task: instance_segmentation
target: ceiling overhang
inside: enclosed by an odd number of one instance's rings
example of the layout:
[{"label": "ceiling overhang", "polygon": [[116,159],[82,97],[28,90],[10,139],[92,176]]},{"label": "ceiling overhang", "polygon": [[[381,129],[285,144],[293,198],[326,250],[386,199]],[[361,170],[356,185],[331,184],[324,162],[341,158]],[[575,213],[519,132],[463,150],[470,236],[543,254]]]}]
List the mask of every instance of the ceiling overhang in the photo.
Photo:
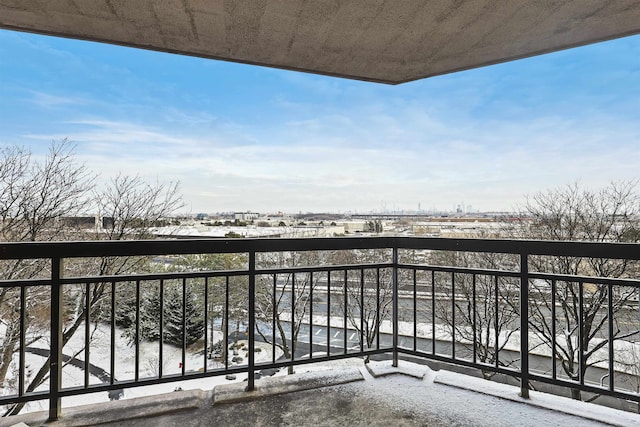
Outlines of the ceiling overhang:
[{"label": "ceiling overhang", "polygon": [[526,57],[634,34],[640,33],[640,0],[619,0],[611,1],[577,0],[538,1],[524,0],[380,0],[358,1],[336,0],[167,0],[163,1],[141,0],[0,0],[0,27],[8,29],[101,42],[174,53],[378,82],[394,84]]}]

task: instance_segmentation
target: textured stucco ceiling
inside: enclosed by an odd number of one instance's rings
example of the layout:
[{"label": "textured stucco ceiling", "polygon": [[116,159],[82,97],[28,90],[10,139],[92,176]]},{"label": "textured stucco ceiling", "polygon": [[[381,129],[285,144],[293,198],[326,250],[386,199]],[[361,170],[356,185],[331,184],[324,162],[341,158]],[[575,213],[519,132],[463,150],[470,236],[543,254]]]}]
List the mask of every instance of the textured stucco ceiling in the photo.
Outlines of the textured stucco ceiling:
[{"label": "textured stucco ceiling", "polygon": [[628,35],[640,33],[640,0],[372,0],[364,1],[330,0],[92,0],[0,0],[0,27],[17,30],[111,43],[156,50],[393,84],[548,52]]}]

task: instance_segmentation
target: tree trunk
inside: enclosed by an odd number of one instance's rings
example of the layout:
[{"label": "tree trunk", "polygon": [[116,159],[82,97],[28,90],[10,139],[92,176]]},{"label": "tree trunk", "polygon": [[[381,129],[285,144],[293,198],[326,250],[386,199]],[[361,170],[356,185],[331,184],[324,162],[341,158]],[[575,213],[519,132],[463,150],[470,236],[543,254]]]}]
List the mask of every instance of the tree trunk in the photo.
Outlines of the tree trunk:
[{"label": "tree trunk", "polygon": [[13,355],[15,352],[17,344],[19,340],[19,334],[14,331],[15,322],[11,322],[7,325],[7,329],[5,337],[6,340],[3,344],[1,353],[0,358],[0,385],[4,386],[4,382],[6,378],[7,373],[12,360]]}]

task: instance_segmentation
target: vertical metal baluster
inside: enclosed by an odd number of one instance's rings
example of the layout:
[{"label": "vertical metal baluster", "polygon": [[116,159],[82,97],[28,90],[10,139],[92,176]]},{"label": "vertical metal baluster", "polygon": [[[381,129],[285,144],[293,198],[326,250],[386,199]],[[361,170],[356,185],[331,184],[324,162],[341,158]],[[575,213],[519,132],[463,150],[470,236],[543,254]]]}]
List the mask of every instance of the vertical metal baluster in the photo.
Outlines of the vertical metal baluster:
[{"label": "vertical metal baluster", "polygon": [[584,304],[583,285],[583,281],[578,282],[579,300],[579,317],[578,321],[579,331],[578,343],[579,369],[579,381],[581,385],[584,385],[584,380],[583,369],[585,368],[584,363],[584,353],[585,349],[583,348],[584,336]]},{"label": "vertical metal baluster", "polygon": [[313,273],[311,270],[310,275],[310,291],[309,304],[310,302],[309,309],[309,333],[310,347],[309,358],[313,360]]},{"label": "vertical metal baluster", "polygon": [[290,322],[291,328],[291,361],[295,361],[295,348],[294,333],[295,311],[295,306],[296,302],[295,297],[295,273],[290,273],[292,274],[291,285],[291,324]]},{"label": "vertical metal baluster", "polygon": [[276,339],[276,321],[277,301],[276,297],[277,287],[277,275],[273,273],[273,287],[272,300],[273,298],[272,305],[273,309],[272,310],[272,333],[273,337],[272,354],[272,363],[275,363],[276,357],[275,358],[276,351],[276,347],[275,343]]},{"label": "vertical metal baluster", "polygon": [[380,350],[380,269],[379,266],[376,270],[376,348]]},{"label": "vertical metal baluster", "polygon": [[248,345],[249,350],[248,367],[248,380],[247,391],[253,391],[255,386],[255,306],[255,298],[256,260],[256,254],[254,250],[249,253],[249,286],[248,293]]},{"label": "vertical metal baluster", "polygon": [[499,365],[499,323],[498,319],[499,311],[499,278],[496,274],[494,281],[495,307],[494,308],[495,312],[494,321],[494,329],[495,341],[494,343],[495,365],[496,369]]},{"label": "vertical metal baluster", "polygon": [[209,312],[208,308],[209,298],[208,299],[209,291],[209,278],[207,275],[204,279],[204,322],[205,326],[204,335],[204,350],[205,348],[204,357],[204,370],[205,374],[208,370],[208,362],[207,364],[209,349],[208,335],[209,321]]},{"label": "vertical metal baluster", "polygon": [[392,266],[393,264],[392,281],[393,290],[392,299],[393,308],[392,306],[393,328],[393,356],[392,367],[398,367],[398,347],[399,342],[398,338],[399,332],[399,310],[398,303],[399,299],[398,270],[398,249],[396,245],[392,249]]},{"label": "vertical metal baluster", "polygon": [[116,282],[112,280],[111,285],[111,304],[110,327],[110,385],[113,385],[115,382],[115,351],[116,317]]},{"label": "vertical metal baluster", "polygon": [[228,340],[229,332],[229,278],[228,274],[225,278],[225,308],[224,313],[225,319],[224,343],[225,347],[224,351],[225,359],[224,363],[225,365],[225,372],[229,367],[229,357],[228,353],[229,349],[229,344]]},{"label": "vertical metal baluster", "polygon": [[556,361],[557,357],[556,350],[556,327],[557,329],[556,320],[556,281],[554,278],[551,283],[552,300],[551,311],[551,318],[552,326],[551,330],[552,334],[552,378],[555,379],[557,378],[557,370]]},{"label": "vertical metal baluster", "polygon": [[[613,294],[613,285],[609,283],[607,286],[607,296],[608,302],[607,306],[608,326],[608,352],[609,360],[608,367],[609,381],[608,388],[610,391],[614,391],[614,379],[615,375],[614,366],[614,349],[613,344],[614,330],[613,326],[614,316],[612,300]],[[639,302],[640,305],[640,299]]]},{"label": "vertical metal baluster", "polygon": [[432,303],[431,310],[432,332],[432,354],[436,355],[436,325],[435,312],[436,308],[435,287],[435,271],[431,269],[431,277]]},{"label": "vertical metal baluster", "polygon": [[451,355],[452,359],[456,359],[455,352],[456,347],[455,342],[456,337],[455,330],[456,325],[455,306],[455,272],[451,272],[451,277],[452,301],[452,317],[451,315],[452,323],[452,335],[451,339],[452,346]]},{"label": "vertical metal baluster", "polygon": [[331,269],[327,273],[327,330],[326,328],[327,334],[327,357],[331,356],[330,355],[331,330]]},{"label": "vertical metal baluster", "polygon": [[181,375],[184,376],[186,371],[186,335],[186,309],[187,301],[186,282],[186,278],[182,278],[182,322],[181,326],[182,330],[182,344],[181,367]]},{"label": "vertical metal baluster", "polygon": [[160,278],[159,287],[160,314],[159,325],[159,346],[158,375],[161,379],[163,375],[163,354],[164,332],[164,280]]},{"label": "vertical metal baluster", "polygon": [[344,327],[343,331],[344,351],[345,355],[347,352],[347,322],[348,314],[347,309],[348,301],[347,292],[347,288],[348,274],[346,269],[344,272],[344,293],[343,297],[344,303],[344,314],[343,323]]},{"label": "vertical metal baluster", "polygon": [[136,279],[136,288],[135,292],[136,296],[136,314],[135,337],[135,361],[134,374],[135,382],[138,382],[139,378],[140,349],[140,286],[140,281]]},{"label": "vertical metal baluster", "polygon": [[26,335],[26,286],[22,285],[20,288],[20,326],[19,349],[19,371],[18,392],[18,396],[23,396],[25,389],[25,372],[26,368],[25,357]]},{"label": "vertical metal baluster", "polygon": [[85,308],[84,319],[85,325],[84,362],[84,387],[88,389],[89,383],[90,349],[90,283],[88,281],[85,285]]},{"label": "vertical metal baluster", "polygon": [[417,276],[417,271],[414,267],[413,272],[413,350],[417,352]]},{"label": "vertical metal baluster", "polygon": [[62,368],[62,350],[63,342],[62,329],[63,325],[62,312],[63,288],[62,284],[63,268],[63,260],[59,257],[53,257],[51,260],[51,287],[50,336],[51,340],[50,351],[50,371],[49,412],[49,421],[55,421],[60,417],[61,409],[61,397],[60,399]]},{"label": "vertical metal baluster", "polygon": [[360,268],[360,311],[359,315],[360,319],[360,352],[363,353],[364,351],[364,341],[365,337],[364,330],[364,268]]},{"label": "vertical metal baluster", "polygon": [[473,318],[472,322],[473,326],[473,346],[472,350],[473,356],[473,364],[477,363],[477,346],[478,348],[477,339],[477,310],[476,306],[477,302],[476,299],[477,285],[476,276],[475,272],[472,276],[472,314]]},{"label": "vertical metal baluster", "polygon": [[521,389],[520,396],[525,399],[529,399],[529,378],[528,335],[528,282],[529,278],[528,273],[528,254],[524,252],[520,254],[520,314],[520,333],[521,373]]}]

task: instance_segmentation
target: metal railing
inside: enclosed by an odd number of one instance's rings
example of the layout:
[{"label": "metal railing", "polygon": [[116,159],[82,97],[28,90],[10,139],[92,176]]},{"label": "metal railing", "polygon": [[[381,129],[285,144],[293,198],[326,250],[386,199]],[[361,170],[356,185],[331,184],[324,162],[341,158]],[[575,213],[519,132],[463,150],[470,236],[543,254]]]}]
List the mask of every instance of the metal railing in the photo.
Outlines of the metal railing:
[{"label": "metal railing", "polygon": [[[625,364],[627,348],[636,351],[632,340],[639,341],[638,301],[630,295],[639,293],[639,244],[392,237],[352,238],[191,240],[18,243],[0,243],[0,260],[5,263],[42,262],[48,277],[0,281],[0,316],[14,316],[13,387],[6,387],[0,400],[9,415],[17,405],[48,399],[50,420],[59,418],[63,397],[223,375],[247,374],[247,391],[253,390],[258,371],[345,358],[390,354],[395,365],[400,356],[410,356],[479,369],[487,374],[500,373],[519,379],[522,396],[527,397],[533,381],[640,402],[638,390],[621,383],[639,377],[632,364]],[[156,271],[92,276],[64,264],[77,264],[83,260],[104,260],[119,257],[160,257],[151,262]],[[623,263],[626,276],[601,277],[583,266],[573,274],[532,268],[572,260],[576,259]],[[240,254],[233,269],[180,268],[164,269],[164,264],[190,254]],[[499,265],[469,265],[444,257],[442,263],[433,262],[436,253],[503,256]],[[108,366],[96,366],[94,330],[99,326],[108,338]],[[27,365],[27,352],[47,356],[36,388]],[[129,368],[124,370],[116,348],[125,327],[133,355]],[[166,351],[172,327],[173,346],[179,351],[179,369],[168,369]],[[241,337],[246,339],[245,360],[229,358],[230,344]],[[83,378],[63,385],[64,369],[81,369]],[[160,308],[155,319],[149,320],[145,308],[154,297]],[[149,360],[143,360],[142,345],[156,347],[149,374]],[[82,344],[69,355],[62,351],[78,335]],[[192,318],[198,322],[195,339],[189,337]],[[5,346],[10,339],[8,325],[3,329]],[[214,329],[223,335],[219,343],[212,337]],[[167,308],[178,300],[177,314]],[[194,316],[188,301],[197,301]],[[49,341],[49,349],[33,348]],[[322,254],[306,259],[300,254]],[[577,310],[572,323],[571,308]]]}]

